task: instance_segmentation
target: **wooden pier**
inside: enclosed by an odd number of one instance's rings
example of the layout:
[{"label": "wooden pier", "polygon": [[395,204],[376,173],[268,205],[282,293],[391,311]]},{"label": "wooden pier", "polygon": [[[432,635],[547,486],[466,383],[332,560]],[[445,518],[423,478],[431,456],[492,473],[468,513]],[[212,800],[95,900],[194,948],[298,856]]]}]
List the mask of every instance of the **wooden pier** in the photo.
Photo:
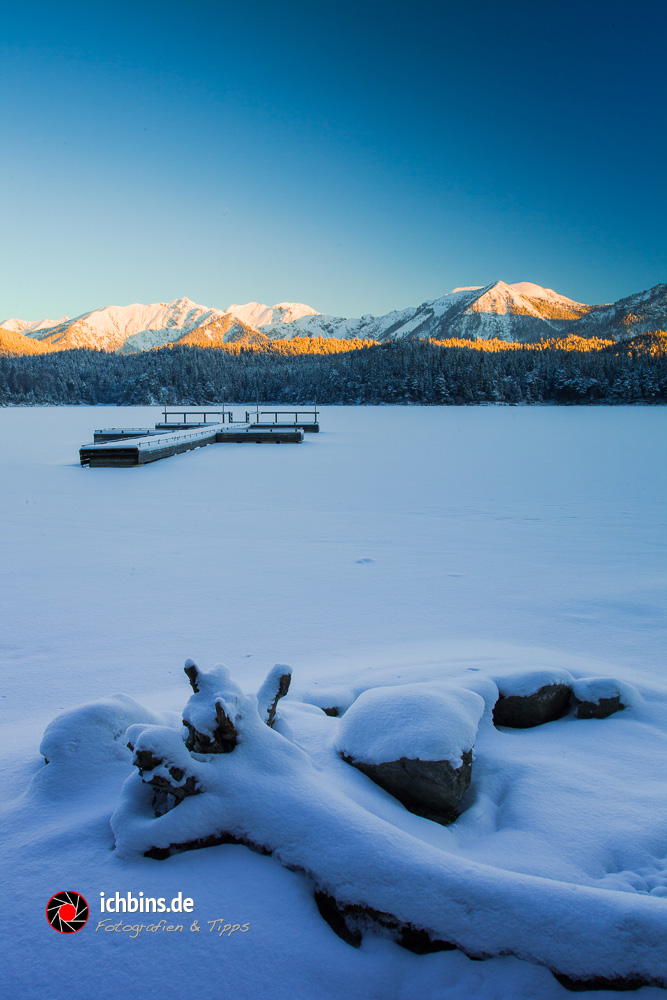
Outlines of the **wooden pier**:
[{"label": "wooden pier", "polygon": [[156,430],[164,431],[195,427],[205,427],[214,424],[234,423],[232,411],[224,409],[219,411],[207,410],[168,410],[164,408],[163,413],[163,419],[154,426]]},{"label": "wooden pier", "polygon": [[146,436],[157,433],[157,431],[147,428],[109,428],[94,431],[94,443],[106,443],[106,442]]},{"label": "wooden pier", "polygon": [[[300,428],[307,433],[318,433],[320,428],[318,420],[319,414],[317,409],[301,411],[257,411],[245,411],[246,422],[251,421],[255,428]],[[261,418],[273,416],[273,421],[262,420]],[[295,419],[290,421],[286,419],[291,416]]]},{"label": "wooden pier", "polygon": [[232,427],[218,432],[216,440],[221,443],[302,443],[304,436],[304,431],[300,428],[295,428],[291,425],[284,427],[280,426],[260,427],[254,423],[244,428],[236,429]]},{"label": "wooden pier", "polygon": [[[317,411],[262,411],[261,415],[274,414],[274,422],[234,421],[232,412],[224,409],[220,411],[164,410],[162,421],[157,422],[154,428],[111,428],[95,430],[93,443],[82,446],[79,452],[81,466],[92,467],[129,467],[147,464],[184,452],[215,443],[302,443],[306,431],[320,430],[316,419],[308,424],[297,422],[302,413],[318,416]],[[279,422],[278,417],[294,415],[293,422]]]},{"label": "wooden pier", "polygon": [[199,428],[154,434],[150,433],[141,437],[129,437],[84,446],[79,450],[81,466],[98,467],[126,467],[142,465],[216,442],[217,432],[215,426],[211,425],[207,428]]}]

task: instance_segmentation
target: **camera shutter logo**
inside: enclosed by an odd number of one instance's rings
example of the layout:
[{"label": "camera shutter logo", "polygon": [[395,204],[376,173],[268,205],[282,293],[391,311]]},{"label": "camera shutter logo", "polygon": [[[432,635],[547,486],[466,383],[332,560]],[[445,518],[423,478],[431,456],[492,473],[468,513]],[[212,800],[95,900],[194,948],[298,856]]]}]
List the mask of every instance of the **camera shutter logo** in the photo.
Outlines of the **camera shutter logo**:
[{"label": "camera shutter logo", "polygon": [[60,933],[68,934],[77,932],[85,926],[89,916],[89,908],[85,898],[75,891],[61,891],[53,896],[49,901],[46,908],[46,917],[52,928]]}]

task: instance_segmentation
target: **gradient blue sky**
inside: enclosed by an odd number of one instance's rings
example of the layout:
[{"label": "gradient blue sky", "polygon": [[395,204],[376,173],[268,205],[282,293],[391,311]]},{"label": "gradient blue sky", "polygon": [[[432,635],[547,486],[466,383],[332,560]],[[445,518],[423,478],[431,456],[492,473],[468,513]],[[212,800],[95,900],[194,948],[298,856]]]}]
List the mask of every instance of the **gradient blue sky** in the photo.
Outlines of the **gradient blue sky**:
[{"label": "gradient blue sky", "polygon": [[102,305],[171,300],[182,295],[221,308],[233,302],[296,300],[338,315],[378,314],[439,296],[457,285],[533,280],[585,302],[609,301],[667,279],[665,4],[654,3],[400,2],[239,2],[37,3],[3,4],[0,30],[2,149],[0,160],[1,256],[0,319],[72,316]]}]

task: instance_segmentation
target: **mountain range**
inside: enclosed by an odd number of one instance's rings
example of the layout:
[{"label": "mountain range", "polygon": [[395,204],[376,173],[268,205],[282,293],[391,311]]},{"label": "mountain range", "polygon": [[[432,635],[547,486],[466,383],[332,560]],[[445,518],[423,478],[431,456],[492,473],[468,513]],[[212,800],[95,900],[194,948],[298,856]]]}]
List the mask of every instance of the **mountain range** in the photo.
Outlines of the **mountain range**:
[{"label": "mountain range", "polygon": [[353,338],[369,339],[379,342],[410,337],[441,339],[497,339],[526,343],[572,334],[580,337],[623,340],[667,327],[667,284],[660,284],[607,305],[582,304],[547,288],[528,282],[509,284],[499,280],[489,285],[457,288],[438,299],[378,317],[367,315],[353,319],[322,314],[306,304],[282,302],[270,307],[256,302],[219,309],[196,304],[185,297],[169,303],[105,307],[71,319],[28,321],[9,319],[0,323],[0,349],[21,354],[83,348],[130,353],[170,344],[217,347],[229,341],[279,339],[301,336],[348,339]]}]

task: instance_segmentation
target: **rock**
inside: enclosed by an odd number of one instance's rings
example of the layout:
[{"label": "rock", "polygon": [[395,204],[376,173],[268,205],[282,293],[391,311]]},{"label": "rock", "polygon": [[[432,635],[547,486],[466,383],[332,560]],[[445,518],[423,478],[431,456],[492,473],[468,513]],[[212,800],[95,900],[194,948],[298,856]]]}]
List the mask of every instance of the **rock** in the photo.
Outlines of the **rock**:
[{"label": "rock", "polygon": [[577,680],[573,685],[573,694],[576,707],[575,716],[581,719],[603,719],[628,707],[636,693],[629,685],[604,677],[592,677]]},{"label": "rock", "polygon": [[454,822],[458,815],[458,806],[471,782],[472,749],[462,754],[462,764],[455,769],[449,761],[425,761],[405,758],[380,764],[369,764],[357,761],[343,754],[343,759],[354,766],[395,797],[411,812],[444,825]]},{"label": "rock", "polygon": [[520,729],[532,727],[561,718],[568,713],[570,706],[571,690],[568,684],[555,683],[542,686],[533,693],[526,695],[505,695],[501,692],[493,711],[493,725]]},{"label": "rock", "polygon": [[477,693],[455,685],[438,683],[370,688],[361,694],[341,718],[335,745],[341,757],[361,771],[396,798],[410,811],[442,824],[448,824],[456,819],[460,802],[471,781],[472,751],[480,720],[485,709],[485,700]]},{"label": "rock", "polygon": [[596,702],[586,701],[578,703],[575,714],[577,718],[584,719],[603,719],[625,708],[621,701],[620,696],[613,696],[615,697],[603,698]]}]

